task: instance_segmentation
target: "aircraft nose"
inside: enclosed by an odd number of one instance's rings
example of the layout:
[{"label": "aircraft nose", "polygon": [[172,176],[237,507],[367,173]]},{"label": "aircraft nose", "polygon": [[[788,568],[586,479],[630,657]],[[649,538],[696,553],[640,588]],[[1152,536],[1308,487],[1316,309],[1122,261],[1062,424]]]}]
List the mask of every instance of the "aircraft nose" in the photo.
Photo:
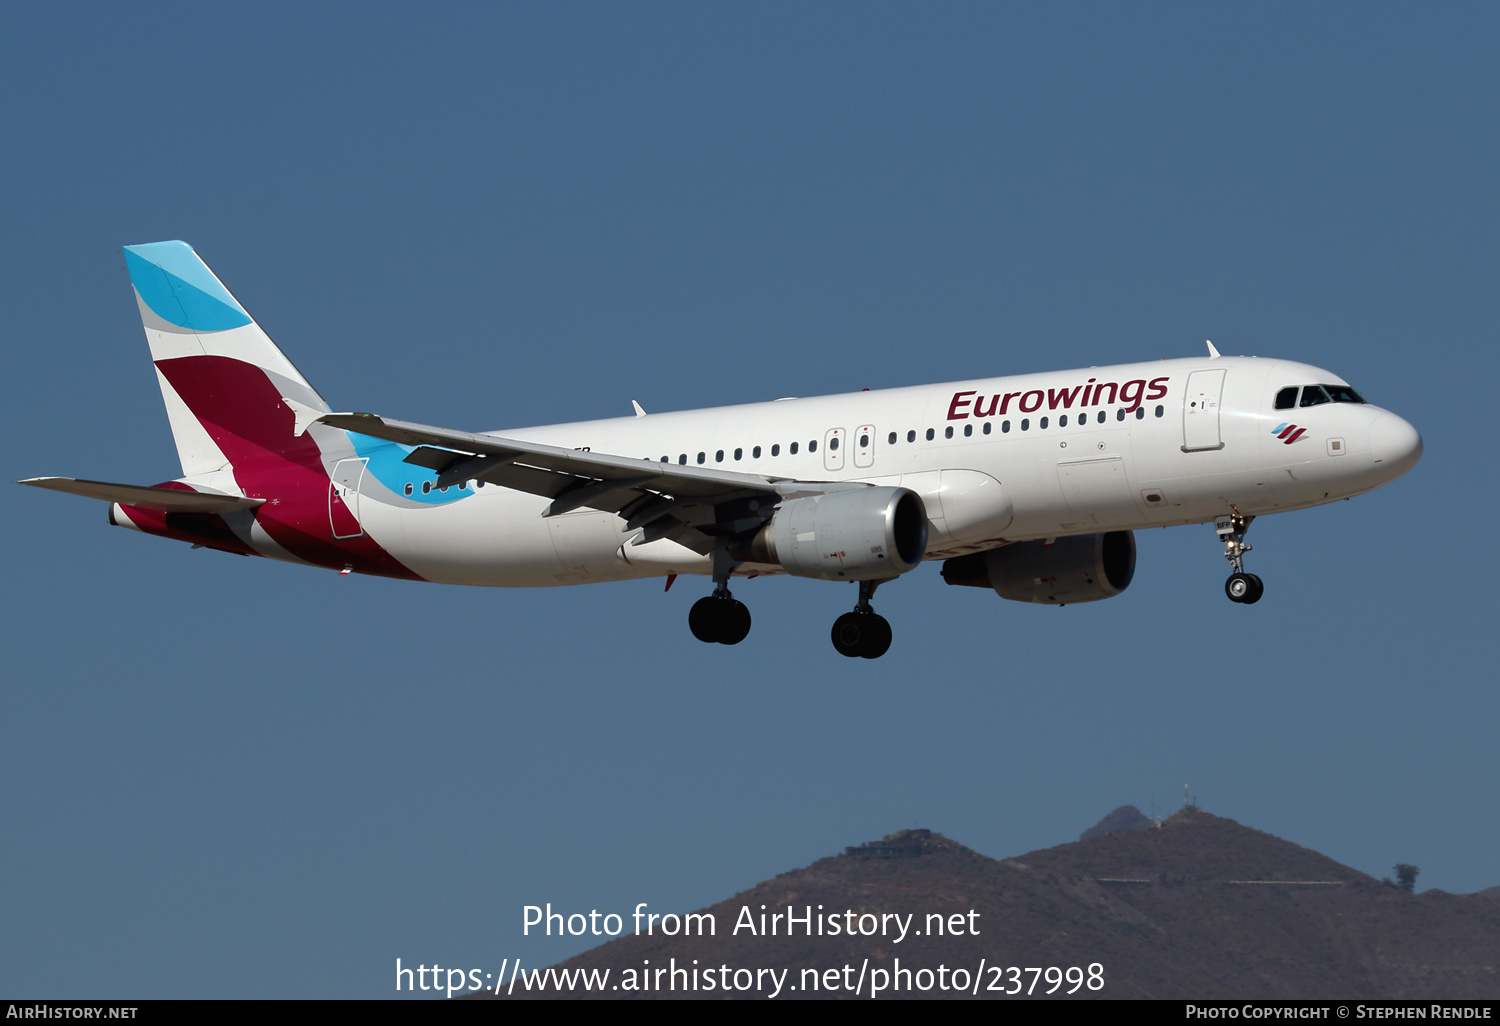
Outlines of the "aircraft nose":
[{"label": "aircraft nose", "polygon": [[1406,473],[1417,463],[1423,453],[1423,443],[1420,435],[1412,425],[1395,414],[1385,412],[1370,427],[1370,446],[1373,464],[1392,480]]}]

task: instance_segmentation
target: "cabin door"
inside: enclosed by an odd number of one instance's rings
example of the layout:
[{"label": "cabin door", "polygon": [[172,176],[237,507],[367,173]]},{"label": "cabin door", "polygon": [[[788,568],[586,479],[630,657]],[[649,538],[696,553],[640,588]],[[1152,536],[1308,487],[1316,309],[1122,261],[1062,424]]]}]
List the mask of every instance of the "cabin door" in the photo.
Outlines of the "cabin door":
[{"label": "cabin door", "polygon": [[1188,379],[1183,408],[1183,437],[1182,452],[1217,450],[1223,448],[1220,426],[1220,401],[1225,374],[1225,369],[1194,371]]}]

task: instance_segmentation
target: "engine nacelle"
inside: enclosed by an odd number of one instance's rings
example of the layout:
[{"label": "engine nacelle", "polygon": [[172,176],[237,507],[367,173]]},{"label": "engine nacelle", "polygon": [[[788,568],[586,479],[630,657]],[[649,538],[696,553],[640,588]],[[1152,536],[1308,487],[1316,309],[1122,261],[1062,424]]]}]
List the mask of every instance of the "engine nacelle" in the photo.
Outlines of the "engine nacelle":
[{"label": "engine nacelle", "polygon": [[756,533],[746,550],[732,555],[753,562],[780,564],[791,575],[829,580],[870,580],[894,577],[918,566],[926,552],[928,523],[923,503],[914,491],[897,487],[861,487],[787,501],[780,506],[771,520]]},{"label": "engine nacelle", "polygon": [[1059,605],[1100,600],[1120,594],[1129,586],[1135,569],[1136,549],[1131,531],[1117,531],[1108,533],[1056,538],[1050,545],[1042,540],[1022,542],[946,560],[941,571],[947,584],[991,588],[1003,598],[1019,601]]}]

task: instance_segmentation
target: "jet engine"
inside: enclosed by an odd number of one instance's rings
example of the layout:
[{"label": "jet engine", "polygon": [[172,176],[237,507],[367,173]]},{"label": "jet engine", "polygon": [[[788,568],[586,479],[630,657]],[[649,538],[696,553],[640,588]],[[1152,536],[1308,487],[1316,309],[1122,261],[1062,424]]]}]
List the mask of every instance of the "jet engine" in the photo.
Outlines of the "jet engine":
[{"label": "jet engine", "polygon": [[745,549],[731,552],[737,558],[759,563],[779,564],[791,575],[828,580],[876,580],[895,577],[917,567],[926,552],[928,523],[924,506],[917,493],[901,487],[860,487],[786,501],[778,508],[772,519],[756,532]]},{"label": "jet engine", "polygon": [[945,560],[941,573],[947,584],[991,588],[1003,598],[1019,601],[1059,605],[1100,600],[1118,595],[1129,586],[1135,569],[1136,549],[1132,531],[1113,532],[1022,542]]}]

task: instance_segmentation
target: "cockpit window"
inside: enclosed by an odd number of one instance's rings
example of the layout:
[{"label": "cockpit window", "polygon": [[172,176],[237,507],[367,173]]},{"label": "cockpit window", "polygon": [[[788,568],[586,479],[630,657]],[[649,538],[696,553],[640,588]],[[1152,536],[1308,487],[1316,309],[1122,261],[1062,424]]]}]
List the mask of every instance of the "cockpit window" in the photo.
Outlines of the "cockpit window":
[{"label": "cockpit window", "polygon": [[1336,403],[1345,403],[1364,404],[1365,400],[1350,387],[1342,385],[1325,385],[1324,388]]},{"label": "cockpit window", "polygon": [[1311,407],[1328,403],[1332,401],[1321,385],[1308,385],[1303,388],[1299,405],[1303,408]]},{"label": "cockpit window", "polygon": [[1290,409],[1295,407],[1299,391],[1299,387],[1291,386],[1278,391],[1275,398],[1274,408],[1278,410]]}]

